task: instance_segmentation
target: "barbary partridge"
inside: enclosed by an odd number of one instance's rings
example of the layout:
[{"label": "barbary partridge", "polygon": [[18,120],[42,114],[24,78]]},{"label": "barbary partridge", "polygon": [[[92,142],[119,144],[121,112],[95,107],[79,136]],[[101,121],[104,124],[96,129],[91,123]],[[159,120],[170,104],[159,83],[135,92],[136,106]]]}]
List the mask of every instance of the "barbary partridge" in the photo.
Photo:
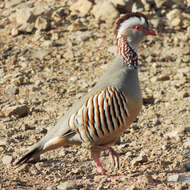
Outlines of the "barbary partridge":
[{"label": "barbary partridge", "polygon": [[70,145],[83,145],[91,151],[91,155],[97,166],[100,169],[102,174],[106,174],[99,158],[101,150],[107,150],[111,153],[114,164],[116,157],[116,162],[119,169],[119,155],[110,147],[117,139],[130,125],[136,118],[141,109],[142,101],[141,91],[139,86],[138,73],[138,61],[137,50],[139,42],[147,35],[156,35],[154,31],[149,26],[148,21],[145,15],[141,13],[127,13],[117,21],[115,33],[116,35],[118,50],[118,54],[109,69],[90,92],[72,106],[72,107],[58,122],[38,143],[33,146],[29,152],[28,152],[15,163],[17,164],[24,163],[30,160],[34,160],[39,159],[41,154],[60,147]]}]

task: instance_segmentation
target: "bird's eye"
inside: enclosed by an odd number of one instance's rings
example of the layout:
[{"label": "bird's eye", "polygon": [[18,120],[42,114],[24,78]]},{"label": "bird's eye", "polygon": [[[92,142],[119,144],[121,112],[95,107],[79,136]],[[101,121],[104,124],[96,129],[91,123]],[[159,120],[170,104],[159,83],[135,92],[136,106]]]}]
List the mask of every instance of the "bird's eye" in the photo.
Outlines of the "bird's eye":
[{"label": "bird's eye", "polygon": [[135,24],[134,29],[138,31],[143,31],[143,26],[141,25],[136,25]]}]

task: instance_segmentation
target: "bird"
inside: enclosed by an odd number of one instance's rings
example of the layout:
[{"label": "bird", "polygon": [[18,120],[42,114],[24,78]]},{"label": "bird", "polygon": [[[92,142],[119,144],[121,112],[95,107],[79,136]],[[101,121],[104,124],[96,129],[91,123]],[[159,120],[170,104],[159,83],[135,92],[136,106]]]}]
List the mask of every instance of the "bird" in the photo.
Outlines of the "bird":
[{"label": "bird", "polygon": [[16,165],[23,164],[32,161],[37,161],[40,159],[40,155],[48,151],[67,146],[78,145],[89,150],[91,154],[91,158],[95,161],[97,168],[99,168],[102,175],[106,175],[105,170],[100,160],[100,155],[102,151],[107,151],[112,155],[113,163],[119,170],[119,155],[112,147],[117,139],[123,134],[125,130],[129,128],[132,122],[134,121],[141,110],[142,106],[142,98],[138,75],[138,46],[145,36],[150,35],[156,35],[156,33],[149,24],[147,18],[143,13],[137,12],[131,12],[123,15],[117,20],[115,30],[116,41],[118,49],[118,53],[112,63],[107,70],[92,89],[83,97],[74,103],[73,105],[65,115],[61,117],[55,126],[50,129],[44,137],[19,159],[16,161]]}]

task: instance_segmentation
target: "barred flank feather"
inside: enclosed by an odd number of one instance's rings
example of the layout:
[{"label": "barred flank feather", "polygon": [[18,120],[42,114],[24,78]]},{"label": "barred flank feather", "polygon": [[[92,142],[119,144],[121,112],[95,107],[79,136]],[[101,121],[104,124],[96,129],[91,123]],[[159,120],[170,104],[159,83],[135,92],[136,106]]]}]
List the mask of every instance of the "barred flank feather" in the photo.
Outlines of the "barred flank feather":
[{"label": "barred flank feather", "polygon": [[84,142],[96,142],[101,138],[104,136],[108,136],[108,135],[113,133],[118,129],[125,126],[125,121],[126,121],[128,117],[127,110],[127,102],[123,93],[118,90],[117,88],[108,86],[107,88],[92,96],[88,98],[85,102],[81,107],[77,113],[73,114],[70,118],[69,123],[71,128],[75,128],[79,133],[81,138]]}]

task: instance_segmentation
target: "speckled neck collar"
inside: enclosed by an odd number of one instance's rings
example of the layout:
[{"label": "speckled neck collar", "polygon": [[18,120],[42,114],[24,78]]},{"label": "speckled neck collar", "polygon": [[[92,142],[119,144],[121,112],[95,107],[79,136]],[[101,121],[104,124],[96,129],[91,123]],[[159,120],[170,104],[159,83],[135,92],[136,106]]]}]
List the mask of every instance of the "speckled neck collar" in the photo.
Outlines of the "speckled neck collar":
[{"label": "speckled neck collar", "polygon": [[122,57],[122,64],[126,65],[127,67],[137,69],[138,67],[138,58],[137,54],[129,44],[127,41],[126,37],[125,36],[121,36],[118,40],[118,43],[119,53]]}]

